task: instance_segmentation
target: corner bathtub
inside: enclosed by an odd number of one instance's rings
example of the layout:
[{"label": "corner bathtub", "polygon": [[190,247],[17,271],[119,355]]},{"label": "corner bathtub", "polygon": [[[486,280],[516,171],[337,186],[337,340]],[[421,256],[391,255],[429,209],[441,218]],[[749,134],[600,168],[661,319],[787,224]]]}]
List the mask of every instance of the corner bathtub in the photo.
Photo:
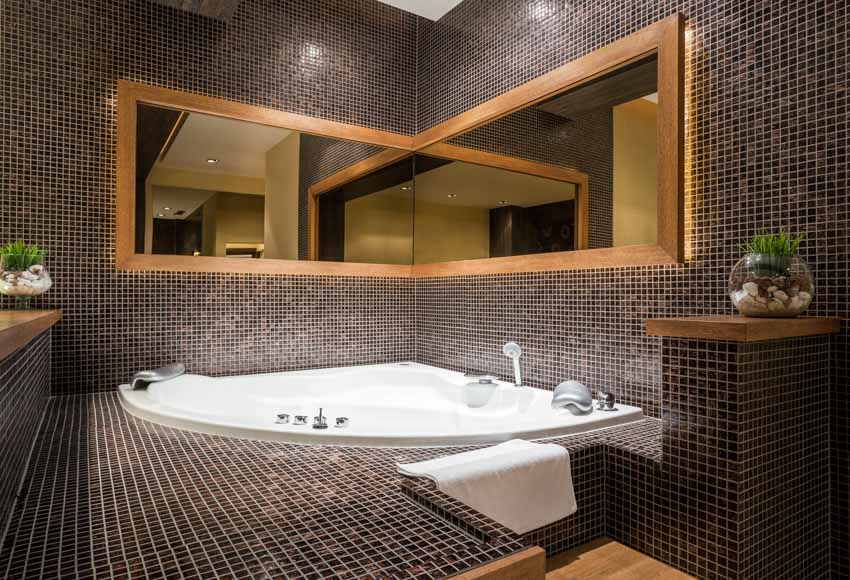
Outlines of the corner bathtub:
[{"label": "corner bathtub", "polygon": [[[155,423],[211,434],[293,443],[380,447],[420,447],[496,443],[515,438],[536,439],[579,433],[643,419],[641,408],[621,405],[613,412],[594,410],[590,415],[576,416],[565,410],[555,411],[550,408],[551,391],[498,382],[486,392],[483,406],[470,407],[469,379],[460,373],[416,363],[388,364],[216,378],[197,375],[184,375],[134,391],[127,384],[118,387],[122,404],[130,414]],[[307,425],[281,424],[275,423],[278,413],[309,416]],[[321,406],[329,428],[322,430],[312,428],[313,419]],[[349,417],[349,426],[340,428],[334,426],[336,417]]]}]

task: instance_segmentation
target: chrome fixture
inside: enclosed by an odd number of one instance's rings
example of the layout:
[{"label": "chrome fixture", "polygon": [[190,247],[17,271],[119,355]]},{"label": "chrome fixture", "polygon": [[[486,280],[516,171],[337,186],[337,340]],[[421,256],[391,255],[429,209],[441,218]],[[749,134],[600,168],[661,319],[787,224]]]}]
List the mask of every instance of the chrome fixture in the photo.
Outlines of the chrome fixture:
[{"label": "chrome fixture", "polygon": [[349,426],[350,421],[348,417],[337,417],[335,420],[335,427],[340,428],[344,428]]},{"label": "chrome fixture", "polygon": [[146,370],[136,373],[131,379],[130,385],[132,390],[135,390],[147,387],[151,383],[164,381],[172,379],[184,374],[186,370],[184,365],[180,363],[176,363],[152,370]]},{"label": "chrome fixture", "polygon": [[294,418],[293,425],[305,425],[307,424],[308,416],[304,415],[295,415]]},{"label": "chrome fixture", "polygon": [[593,402],[591,393],[589,389],[579,382],[570,380],[561,383],[556,387],[551,404],[552,409],[561,410],[565,409],[576,415],[590,414],[593,410]]},{"label": "chrome fixture", "polygon": [[323,415],[323,410],[321,407],[319,410],[319,415],[314,417],[313,429],[327,429],[328,427],[326,419]]},{"label": "chrome fixture", "polygon": [[473,373],[465,373],[463,377],[475,380],[479,383],[477,384],[487,385],[494,384],[494,381],[498,380],[498,376],[492,374],[486,373]]},{"label": "chrome fixture", "polygon": [[598,402],[597,409],[603,411],[614,411],[618,410],[615,406],[615,396],[611,393],[604,392],[600,392],[597,401]]},{"label": "chrome fixture", "polygon": [[288,424],[290,421],[290,415],[288,414],[277,414],[276,418],[275,423],[280,424]]},{"label": "chrome fixture", "polygon": [[513,368],[515,381],[514,382],[515,386],[522,386],[522,379],[520,363],[520,358],[522,354],[522,350],[518,344],[514,342],[507,342],[503,348],[503,354],[513,360]]}]

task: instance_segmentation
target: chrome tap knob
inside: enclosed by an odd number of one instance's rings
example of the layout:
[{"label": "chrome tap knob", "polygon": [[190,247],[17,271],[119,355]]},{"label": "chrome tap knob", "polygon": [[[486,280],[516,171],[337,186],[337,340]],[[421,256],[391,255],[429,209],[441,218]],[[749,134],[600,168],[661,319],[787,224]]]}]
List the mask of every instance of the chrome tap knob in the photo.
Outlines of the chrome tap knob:
[{"label": "chrome tap knob", "polygon": [[611,393],[604,392],[600,392],[598,398],[598,404],[597,409],[604,411],[616,411],[615,402],[615,396]]},{"label": "chrome tap knob", "polygon": [[277,414],[276,418],[275,423],[280,424],[288,424],[290,421],[290,415],[288,414]]},{"label": "chrome tap knob", "polygon": [[335,427],[340,428],[344,428],[349,426],[350,419],[347,417],[337,417],[335,420]]},{"label": "chrome tap knob", "polygon": [[314,417],[313,429],[327,429],[328,427],[326,420],[322,412],[322,408],[319,409],[319,415]]},{"label": "chrome tap knob", "polygon": [[306,425],[308,417],[305,415],[295,415],[294,418],[293,424],[296,425]]}]

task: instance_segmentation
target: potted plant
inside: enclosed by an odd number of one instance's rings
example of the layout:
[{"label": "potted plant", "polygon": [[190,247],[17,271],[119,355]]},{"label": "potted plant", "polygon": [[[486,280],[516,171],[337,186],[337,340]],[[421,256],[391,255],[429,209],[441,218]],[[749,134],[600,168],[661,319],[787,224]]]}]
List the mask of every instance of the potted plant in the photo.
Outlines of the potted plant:
[{"label": "potted plant", "polygon": [[15,296],[17,308],[28,308],[32,297],[43,294],[52,287],[52,281],[43,263],[47,250],[36,245],[28,245],[21,241],[16,241],[0,246],[0,294]]},{"label": "potted plant", "polygon": [[790,235],[781,229],[779,233],[769,234],[765,233],[757,234],[748,243],[740,246],[745,255],[734,267],[730,276],[728,290],[731,300],[741,314],[756,317],[794,317],[805,311],[810,305],[814,295],[814,286],[811,272],[806,264],[797,254],[798,247],[804,238],[804,234]]}]

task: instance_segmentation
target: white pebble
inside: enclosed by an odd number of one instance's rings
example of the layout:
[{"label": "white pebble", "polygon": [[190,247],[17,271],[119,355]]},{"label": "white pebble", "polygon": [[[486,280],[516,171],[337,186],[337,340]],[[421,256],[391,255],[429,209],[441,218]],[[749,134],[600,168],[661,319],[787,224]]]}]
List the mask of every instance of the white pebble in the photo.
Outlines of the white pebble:
[{"label": "white pebble", "polygon": [[812,297],[810,293],[801,291],[798,296],[804,305],[808,305],[811,301]]},{"label": "white pebble", "polygon": [[747,282],[742,285],[742,288],[752,296],[757,296],[759,292],[759,288],[757,284],[753,282]]},{"label": "white pebble", "polygon": [[773,293],[777,291],[779,287],[775,286],[771,286],[767,289],[769,293]]},{"label": "white pebble", "polygon": [[788,300],[788,295],[784,292],[780,290],[776,290],[773,294],[773,297],[784,302]]}]

